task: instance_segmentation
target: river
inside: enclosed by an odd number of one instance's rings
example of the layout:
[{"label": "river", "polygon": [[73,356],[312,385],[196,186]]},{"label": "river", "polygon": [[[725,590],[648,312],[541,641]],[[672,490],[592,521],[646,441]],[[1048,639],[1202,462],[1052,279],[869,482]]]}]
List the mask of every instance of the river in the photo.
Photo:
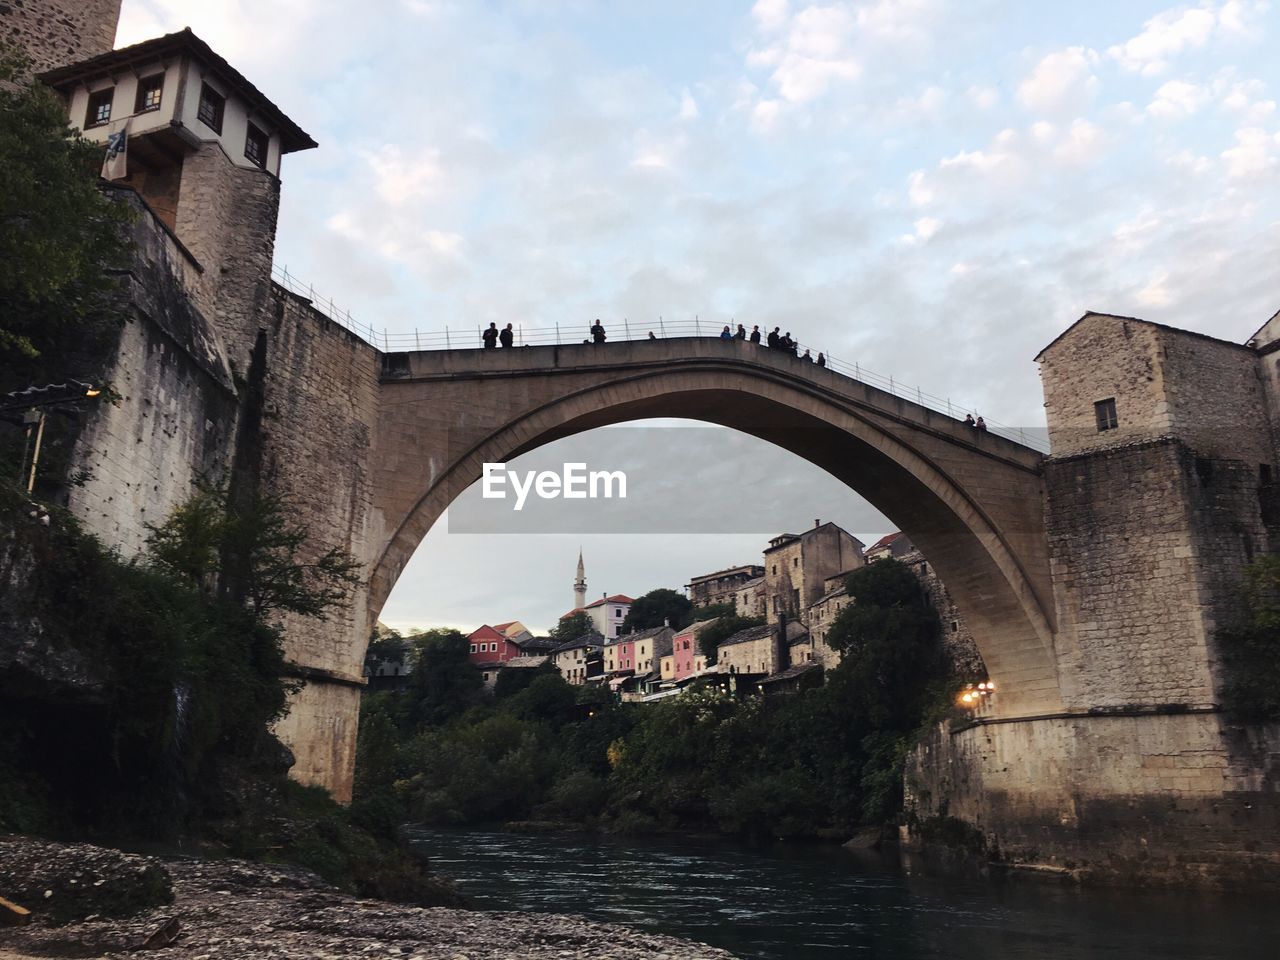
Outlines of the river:
[{"label": "river", "polygon": [[831,960],[848,957],[923,960],[988,957],[1004,960],[1067,960],[1105,958],[1120,960],[1243,960],[1280,958],[1280,903],[1206,894],[1081,889],[1069,884],[1022,879],[1003,882],[915,877],[887,867],[865,864],[840,848],[785,846],[754,848],[724,843],[431,829],[418,827],[409,831],[414,844],[481,909],[572,913],[701,941],[757,960]]}]

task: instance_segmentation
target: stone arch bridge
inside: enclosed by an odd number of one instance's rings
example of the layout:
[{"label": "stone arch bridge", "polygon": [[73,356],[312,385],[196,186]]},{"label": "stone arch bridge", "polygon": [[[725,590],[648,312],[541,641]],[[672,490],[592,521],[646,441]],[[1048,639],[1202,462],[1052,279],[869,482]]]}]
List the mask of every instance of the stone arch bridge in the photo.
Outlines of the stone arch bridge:
[{"label": "stone arch bridge", "polygon": [[1053,608],[1043,510],[1041,454],[1005,438],[975,431],[953,418],[826,368],[749,342],[710,337],[487,350],[426,351],[382,354],[377,432],[371,452],[370,624],[415,549],[452,500],[480,477],[483,463],[505,461],[550,441],[600,426],[655,417],[679,417],[731,427],[783,447],[841,480],[889,517],[929,557],[975,635],[981,654],[999,691],[1002,714],[1050,713],[1062,708],[1053,653]]}]

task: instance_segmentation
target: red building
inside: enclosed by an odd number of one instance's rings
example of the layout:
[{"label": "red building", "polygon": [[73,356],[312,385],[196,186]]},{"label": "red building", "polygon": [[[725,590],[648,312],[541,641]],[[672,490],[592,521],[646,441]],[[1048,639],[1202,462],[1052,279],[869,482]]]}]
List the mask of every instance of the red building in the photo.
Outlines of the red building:
[{"label": "red building", "polygon": [[486,624],[476,629],[467,638],[470,644],[469,657],[470,662],[478,664],[501,663],[522,655],[522,649],[504,634],[493,627]]}]

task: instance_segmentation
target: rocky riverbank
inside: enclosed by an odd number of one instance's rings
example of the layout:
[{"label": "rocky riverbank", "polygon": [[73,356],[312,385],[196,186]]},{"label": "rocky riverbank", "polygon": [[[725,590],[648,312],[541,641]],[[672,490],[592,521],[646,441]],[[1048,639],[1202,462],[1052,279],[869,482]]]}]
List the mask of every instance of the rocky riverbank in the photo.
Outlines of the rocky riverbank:
[{"label": "rocky riverbank", "polygon": [[13,838],[0,841],[0,895],[31,911],[25,925],[0,927],[0,960],[35,958],[123,957],[138,953],[207,960],[392,957],[416,960],[517,960],[540,958],[610,960],[732,958],[723,950],[572,916],[529,913],[492,913],[440,907],[422,908],[351,898],[303,869],[233,860],[161,860],[81,845],[63,845]]}]

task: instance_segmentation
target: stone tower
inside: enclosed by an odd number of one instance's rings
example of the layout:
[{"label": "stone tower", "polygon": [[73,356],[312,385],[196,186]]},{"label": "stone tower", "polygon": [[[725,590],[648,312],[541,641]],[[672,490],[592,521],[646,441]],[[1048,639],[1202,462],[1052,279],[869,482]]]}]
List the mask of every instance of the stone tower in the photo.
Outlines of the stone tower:
[{"label": "stone tower", "polygon": [[110,51],[114,47],[122,0],[11,0],[0,4],[0,38],[22,51],[29,60],[31,73],[38,73]]},{"label": "stone tower", "polygon": [[586,585],[582,553],[580,549],[574,586],[574,602],[573,609],[577,610],[586,606]]}]

